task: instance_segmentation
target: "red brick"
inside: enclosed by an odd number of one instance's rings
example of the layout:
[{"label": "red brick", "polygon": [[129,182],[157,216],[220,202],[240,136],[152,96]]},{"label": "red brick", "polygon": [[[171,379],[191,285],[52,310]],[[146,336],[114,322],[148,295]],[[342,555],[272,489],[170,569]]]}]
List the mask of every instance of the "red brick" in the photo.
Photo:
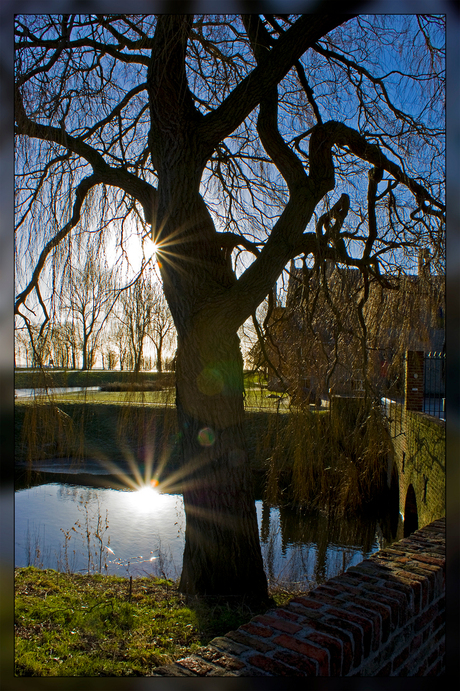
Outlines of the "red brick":
[{"label": "red brick", "polygon": [[398,571],[395,575],[399,581],[405,584],[408,584],[412,591],[414,595],[414,614],[418,614],[422,606],[422,586],[420,581],[416,578],[412,578],[410,574],[404,571]]},{"label": "red brick", "polygon": [[250,622],[239,627],[239,629],[247,632],[250,634],[263,637],[268,638],[272,637],[274,633],[271,628],[258,625],[254,624],[252,620]]},{"label": "red brick", "polygon": [[204,649],[201,649],[199,653],[200,657],[207,661],[221,666],[228,670],[240,670],[245,666],[244,663],[234,657],[232,657],[212,648],[208,647]]},{"label": "red brick", "polygon": [[383,554],[389,558],[390,558],[392,562],[399,562],[402,558],[404,563],[408,563],[410,561],[406,554],[406,550],[399,545],[402,543],[395,543],[392,547],[388,547],[383,550]]},{"label": "red brick", "polygon": [[417,572],[426,575],[433,587],[438,577],[442,577],[443,570],[438,567],[428,563],[417,557],[420,555],[413,555],[412,560],[412,566],[417,569]]},{"label": "red brick", "polygon": [[417,676],[425,676],[428,665],[427,666],[427,661],[425,660],[418,669]]},{"label": "red brick", "polygon": [[341,669],[343,665],[342,645],[340,641],[326,634],[314,631],[308,633],[307,638],[308,641],[312,641],[329,652],[330,666],[330,676],[341,676],[347,673]]},{"label": "red brick", "polygon": [[290,622],[275,616],[263,615],[255,616],[252,621],[261,623],[278,630],[293,634],[301,630],[302,627],[297,624]]},{"label": "red brick", "polygon": [[273,657],[303,672],[305,676],[317,676],[317,662],[296,653],[284,649],[275,651]]},{"label": "red brick", "polygon": [[407,659],[410,653],[410,645],[407,645],[402,651],[395,656],[393,664],[393,668],[396,673],[397,670]]},{"label": "red brick", "polygon": [[439,614],[438,614],[432,622],[430,629],[431,634],[433,635],[439,630],[443,635],[445,631],[445,625],[446,621],[444,612],[443,612]]},{"label": "red brick", "polygon": [[[342,671],[337,673],[343,675],[347,673],[353,660],[353,638],[348,631],[344,631],[324,621],[309,620],[306,625],[315,631],[332,639],[331,646],[336,647],[337,638],[341,643],[339,652],[342,660]],[[308,639],[315,640],[310,632],[306,632],[305,637]]]},{"label": "red brick", "polygon": [[360,580],[348,579],[346,577],[342,577],[340,583],[334,583],[333,587],[328,589],[329,594],[338,597],[345,593],[350,593],[354,595],[359,594],[362,589],[364,585]]},{"label": "red brick", "polygon": [[252,665],[261,669],[266,672],[271,676],[305,676],[300,670],[289,667],[283,663],[259,654],[257,654],[250,657],[248,661]]},{"label": "red brick", "polygon": [[417,618],[414,625],[416,630],[420,630],[424,628],[427,624],[431,623],[438,613],[437,605],[432,605],[429,609],[421,613]]},{"label": "red brick", "polygon": [[401,602],[403,607],[410,610],[412,603],[414,599],[414,594],[407,581],[403,582],[402,579],[397,579],[392,577],[386,581],[383,585],[384,590],[389,592],[392,596],[396,597],[395,593],[398,593]]},{"label": "red brick", "polygon": [[346,589],[343,585],[336,584],[332,585],[328,583],[327,585],[322,586],[318,591],[322,594],[334,598],[341,595]]},{"label": "red brick", "polygon": [[436,649],[432,651],[428,658],[428,664],[429,666],[433,664],[438,658],[439,656],[439,652],[437,648]]},{"label": "red brick", "polygon": [[336,606],[337,602],[336,598],[327,595],[323,592],[317,590],[319,589],[315,589],[315,590],[310,592],[310,598],[314,600],[322,603],[328,605]]},{"label": "red brick", "polygon": [[212,669],[213,671],[213,666],[207,663],[198,657],[190,656],[176,661],[176,665],[177,664],[193,673],[194,674],[200,676],[206,676]]},{"label": "red brick", "polygon": [[173,664],[165,665],[155,668],[155,676],[176,677],[182,677],[180,676],[188,677],[192,677],[197,676],[189,670],[181,667],[174,662]]},{"label": "red brick", "polygon": [[435,667],[433,667],[427,671],[426,676],[439,676],[442,670],[442,664],[440,660],[438,660],[434,666]]},{"label": "red brick", "polygon": [[[357,667],[361,664],[363,652],[363,631],[358,625],[342,618],[340,619],[333,617],[326,620],[337,630],[343,630],[349,633],[352,643],[352,656],[349,661],[356,667]],[[344,651],[344,661],[348,654],[348,650],[345,646]]]},{"label": "red brick", "polygon": [[371,642],[371,646],[372,650],[376,650],[379,648],[381,639],[381,624],[379,615],[368,608],[365,609],[356,604],[351,604],[347,606],[349,611],[359,616],[367,622],[366,629],[366,634]]},{"label": "red brick", "polygon": [[400,596],[392,595],[381,588],[369,585],[365,587],[366,593],[365,597],[373,598],[376,601],[390,608],[391,620],[391,630],[403,625],[406,621],[406,614],[404,598]]},{"label": "red brick", "polygon": [[298,603],[304,607],[309,608],[314,610],[321,609],[324,605],[320,602],[318,602],[310,598],[299,596],[301,597],[296,597],[291,600],[290,604],[294,603]]},{"label": "red brick", "polygon": [[377,562],[374,562],[370,560],[365,560],[357,565],[349,568],[346,572],[346,576],[349,576],[353,578],[359,578],[360,581],[372,583],[377,583],[380,576],[379,570]]},{"label": "red brick", "polygon": [[[282,608],[277,608],[277,609],[273,611],[277,614],[276,615],[287,619],[291,621],[296,621],[299,619],[299,615],[287,610],[288,609]],[[268,611],[266,615],[270,615],[272,611]]]},{"label": "red brick", "polygon": [[318,665],[318,676],[330,676],[329,657],[329,653],[317,647],[312,645],[305,641],[301,641],[291,636],[285,634],[281,634],[274,639],[274,643],[282,647],[289,649],[306,656],[306,657],[317,661]]},{"label": "red brick", "polygon": [[365,596],[363,593],[363,596],[354,599],[354,603],[358,606],[365,608],[379,615],[380,619],[380,631],[381,641],[385,642],[388,638],[390,631],[390,609],[385,605],[378,602],[376,597],[370,596]]},{"label": "red brick", "polygon": [[430,601],[430,587],[428,579],[423,575],[419,573],[412,571],[411,574],[412,577],[419,577],[419,581],[421,586],[421,609],[425,609]]},{"label": "red brick", "polygon": [[440,656],[443,657],[444,657],[445,653],[445,637],[444,639],[440,641],[438,648]]},{"label": "red brick", "polygon": [[241,627],[236,631],[231,631],[226,634],[226,638],[229,638],[250,648],[264,653],[274,649],[275,647],[272,643],[255,638],[241,631]]},{"label": "red brick", "polygon": [[412,577],[419,576],[422,588],[422,607],[425,607],[428,601],[432,599],[435,588],[435,574],[424,568],[420,563],[420,567],[415,561],[411,561],[407,568]]},{"label": "red brick", "polygon": [[420,561],[433,566],[435,567],[438,566],[445,567],[446,560],[443,558],[429,556],[423,555],[425,554],[421,554],[419,555],[415,555],[414,558],[418,561]]},{"label": "red brick", "polygon": [[430,641],[433,645],[444,639],[445,639],[445,628],[446,627],[442,626],[439,628],[434,628],[432,625],[430,628]]},{"label": "red brick", "polygon": [[[359,627],[362,637],[362,649],[365,657],[369,656],[373,640],[373,625],[369,618],[368,613],[363,617],[362,612],[358,612],[347,609],[331,609],[327,614],[336,617],[340,620],[348,621],[353,624]],[[376,644],[374,649],[376,649],[378,644]]]},{"label": "red brick", "polygon": [[392,664],[390,660],[383,668],[381,668],[375,676],[387,676],[391,675],[392,671]]},{"label": "red brick", "polygon": [[236,642],[226,636],[224,637],[217,637],[213,639],[211,643],[212,647],[226,654],[229,654],[237,656],[244,652],[248,650],[248,647]]},{"label": "red brick", "polygon": [[423,637],[421,634],[417,634],[412,640],[410,644],[410,652],[412,653],[420,648],[423,642]]}]

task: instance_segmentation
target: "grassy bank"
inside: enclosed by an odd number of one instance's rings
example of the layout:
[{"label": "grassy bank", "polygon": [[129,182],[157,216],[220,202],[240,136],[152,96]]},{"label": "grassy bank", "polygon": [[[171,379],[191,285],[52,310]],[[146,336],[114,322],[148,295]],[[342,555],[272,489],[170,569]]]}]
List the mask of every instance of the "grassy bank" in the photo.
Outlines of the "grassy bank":
[{"label": "grassy bank", "polygon": [[[161,391],[149,392],[95,392],[60,394],[32,399],[15,399],[15,449],[16,461],[20,464],[29,463],[33,461],[60,458],[72,458],[77,462],[86,458],[91,459],[109,460],[114,463],[124,463],[131,455],[141,467],[148,453],[153,451],[156,462],[166,461],[165,472],[177,466],[179,445],[174,388]],[[278,401],[267,397],[265,390],[250,388],[246,395],[246,430],[251,462],[259,469],[265,466],[279,428],[287,421],[287,415],[272,415],[278,411]]]},{"label": "grassy bank", "polygon": [[[348,514],[377,509],[385,499],[385,477],[390,440],[379,408],[358,399],[345,399],[335,402],[332,412],[320,411],[310,407],[289,409],[285,401],[268,393],[266,389],[254,385],[247,388],[245,399],[246,411],[245,422],[249,461],[256,477],[257,493],[263,492],[266,499],[274,505],[286,504],[309,509],[332,509]],[[154,458],[153,473],[161,467],[160,482],[177,469],[180,462],[180,437],[177,424],[174,387],[160,391],[138,392],[134,391],[94,392],[49,395],[34,399],[17,399],[15,417],[16,462],[20,465],[32,465],[33,461],[71,458],[77,463],[85,458],[125,466],[133,460],[142,474],[148,458]]]},{"label": "grassy bank", "polygon": [[[191,653],[218,635],[222,635],[246,622],[260,610],[252,610],[244,604],[232,606],[225,602],[211,604],[197,599],[189,600],[179,593],[175,584],[170,581],[150,578],[128,579],[115,576],[70,574],[28,567],[15,569],[15,674],[21,676],[149,676],[155,668]],[[276,594],[273,600],[281,605],[286,599],[286,594]]]},{"label": "grassy bank", "polygon": [[[135,381],[139,383],[147,382],[152,383],[166,379],[170,380],[169,386],[174,386],[174,372],[159,373],[150,371],[142,371],[136,374],[131,371],[109,370],[65,370],[20,368],[15,370],[15,388],[22,389],[48,386],[53,387],[70,387],[101,386],[110,385],[118,382],[129,383]],[[260,385],[260,378],[257,373],[245,372],[245,386],[247,390]]]},{"label": "grassy bank", "polygon": [[41,370],[23,369],[17,369],[15,372],[15,388],[40,388],[45,386],[54,387],[71,387],[100,386],[117,382],[129,382],[135,380],[139,382],[154,382],[165,375],[154,372],[140,372],[136,375],[130,371],[90,370],[85,371],[79,370],[59,370],[45,369]]}]

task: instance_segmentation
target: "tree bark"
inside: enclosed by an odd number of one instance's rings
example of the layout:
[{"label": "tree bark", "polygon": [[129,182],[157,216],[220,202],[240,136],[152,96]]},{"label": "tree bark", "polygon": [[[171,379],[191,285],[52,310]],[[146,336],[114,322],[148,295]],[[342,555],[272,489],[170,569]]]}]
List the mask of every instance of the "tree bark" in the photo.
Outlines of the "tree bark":
[{"label": "tree bark", "polygon": [[159,345],[155,344],[156,352],[157,350],[156,361],[156,369],[158,373],[162,373],[162,343],[163,339],[160,335],[158,344]]},{"label": "tree bark", "polygon": [[191,595],[245,598],[252,602],[266,602],[268,597],[267,582],[263,567],[253,490],[253,485],[244,437],[243,362],[236,333],[232,336],[208,329],[192,331],[178,343],[176,372],[178,419],[184,455],[183,495],[186,518],[185,545],[180,590]]}]

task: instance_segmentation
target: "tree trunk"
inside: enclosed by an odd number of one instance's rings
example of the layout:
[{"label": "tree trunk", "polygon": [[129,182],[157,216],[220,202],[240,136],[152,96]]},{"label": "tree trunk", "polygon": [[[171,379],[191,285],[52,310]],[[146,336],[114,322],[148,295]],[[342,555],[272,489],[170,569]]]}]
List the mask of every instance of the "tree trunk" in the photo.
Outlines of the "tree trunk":
[{"label": "tree trunk", "polygon": [[162,262],[161,270],[165,292],[177,331],[176,402],[183,461],[181,490],[183,494],[186,519],[185,542],[180,590],[190,595],[232,597],[254,603],[268,603],[268,587],[263,567],[252,482],[244,436],[243,363],[237,334],[238,320],[218,308],[219,301],[235,283],[236,279],[226,258],[216,241],[216,233],[210,215],[196,189],[193,176],[187,176],[188,168],[172,176],[172,165],[169,170],[170,187],[160,188],[165,195],[165,202],[160,197],[159,220],[164,216],[163,237],[176,237],[181,228],[183,243],[175,242],[173,260]]},{"label": "tree trunk", "polygon": [[161,335],[160,334],[158,345],[156,343],[155,345],[157,353],[156,362],[156,369],[158,373],[162,373],[162,343],[163,339]]},{"label": "tree trunk", "polygon": [[138,348],[137,353],[134,349],[133,351],[135,356],[135,363],[134,370],[137,375],[140,372],[142,359],[143,345],[142,341],[141,341]]},{"label": "tree trunk", "polygon": [[266,602],[268,597],[267,582],[263,567],[253,490],[253,484],[244,437],[243,374],[243,363],[237,335],[230,337],[206,331],[199,334],[191,332],[178,343],[176,375],[178,421],[183,447],[183,493],[186,518],[185,545],[180,590],[191,595],[236,597],[255,602]]},{"label": "tree trunk", "polygon": [[81,366],[82,371],[84,371],[88,369],[88,351],[86,339],[85,338],[83,342],[82,353],[82,368]]},{"label": "tree trunk", "polygon": [[244,438],[243,365],[237,333],[240,315],[229,315],[237,301],[223,309],[221,303],[237,280],[226,255],[221,249],[211,216],[199,192],[204,167],[214,148],[197,128],[203,117],[195,108],[187,83],[185,64],[185,47],[192,17],[169,16],[158,21],[147,80],[152,121],[155,125],[148,134],[151,156],[158,173],[158,201],[152,227],[154,238],[160,246],[160,267],[165,295],[177,330],[176,393],[177,414],[183,452],[182,488],[186,518],[185,543],[180,590],[191,595],[237,597],[259,602],[268,600],[267,580],[263,568],[252,482]]}]

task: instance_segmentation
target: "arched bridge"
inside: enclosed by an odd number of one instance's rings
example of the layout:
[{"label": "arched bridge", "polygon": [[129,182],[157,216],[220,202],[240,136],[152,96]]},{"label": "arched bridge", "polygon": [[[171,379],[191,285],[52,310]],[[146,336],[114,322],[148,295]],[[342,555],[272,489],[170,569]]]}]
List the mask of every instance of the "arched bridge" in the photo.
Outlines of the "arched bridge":
[{"label": "arched bridge", "polygon": [[386,411],[393,448],[393,453],[389,459],[387,477],[391,492],[391,500],[396,511],[391,513],[400,516],[400,521],[394,532],[398,539],[408,536],[416,529],[424,526],[445,515],[445,419],[424,412],[424,353],[419,351],[407,351],[406,356],[405,389],[405,401],[401,403],[385,399]]}]

